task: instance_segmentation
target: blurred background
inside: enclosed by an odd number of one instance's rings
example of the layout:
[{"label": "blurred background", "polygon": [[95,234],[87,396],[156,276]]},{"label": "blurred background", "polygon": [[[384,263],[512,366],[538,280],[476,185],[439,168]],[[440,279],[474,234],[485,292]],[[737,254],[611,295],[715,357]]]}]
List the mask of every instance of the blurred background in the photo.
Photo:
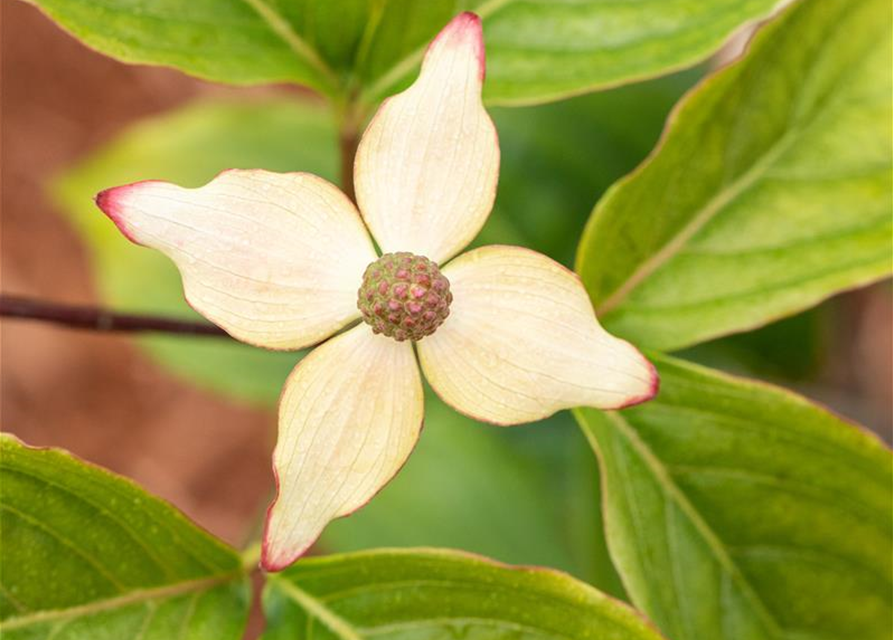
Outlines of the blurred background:
[{"label": "blurred background", "polygon": [[[91,203],[97,190],[136,179],[160,178],[198,185],[226,166],[260,166],[274,170],[310,170],[335,178],[335,131],[313,96],[285,87],[235,89],[204,83],[170,70],[121,64],[86,49],[27,4],[15,2],[2,5],[2,293],[66,303],[104,304],[117,309],[186,315],[175,273],[155,256],[129,245]],[[57,446],[127,476],[178,506],[204,527],[240,547],[254,536],[271,492],[270,456],[275,438],[275,402],[281,383],[298,357],[248,349],[219,338],[160,337],[141,339],[63,329],[29,321],[4,320],[0,329],[0,425],[30,444]],[[460,417],[430,398],[422,445],[399,478],[368,508],[332,527],[320,544],[326,551],[390,545],[417,544],[461,547],[513,562],[544,564],[566,569],[617,595],[623,595],[600,540],[595,458],[568,415],[512,430],[489,429]],[[479,241],[531,245],[570,265],[582,226],[604,188],[638,164],[655,143],[669,108],[701,73],[696,70],[657,81],[536,108],[493,110],[505,158],[497,209]],[[752,333],[705,344],[681,355],[734,372],[761,377],[798,390],[869,427],[890,443],[893,353],[890,285],[886,283],[837,297],[814,310]]]}]

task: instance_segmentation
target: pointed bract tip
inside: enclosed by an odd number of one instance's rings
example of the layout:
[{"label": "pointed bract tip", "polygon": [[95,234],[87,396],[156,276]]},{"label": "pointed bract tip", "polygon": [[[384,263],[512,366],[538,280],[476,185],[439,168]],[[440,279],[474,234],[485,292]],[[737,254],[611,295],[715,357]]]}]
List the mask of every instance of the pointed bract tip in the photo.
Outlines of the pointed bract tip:
[{"label": "pointed bract tip", "polygon": [[266,541],[262,546],[262,550],[260,562],[260,566],[262,570],[269,573],[273,573],[281,571],[286,568],[289,564],[272,559]]},{"label": "pointed bract tip", "polygon": [[[272,510],[276,502],[275,498],[268,508],[266,516],[264,529],[261,546],[260,567],[267,572],[278,572],[285,568],[291,562],[284,562],[280,557],[274,557],[270,537],[270,525]],[[278,490],[278,478],[277,480],[277,492]]]},{"label": "pointed bract tip", "polygon": [[307,553],[315,541],[314,540],[302,547],[288,554],[278,553],[273,551],[270,544],[268,535],[265,532],[261,548],[260,568],[269,573],[273,573],[281,571],[287,568]]},{"label": "pointed bract tip", "polygon": [[281,571],[287,564],[283,564],[279,561],[272,558],[272,554],[270,540],[270,532],[273,510],[278,500],[281,489],[279,474],[274,462],[272,467],[275,489],[275,496],[267,508],[264,520],[264,528],[262,538],[261,549],[260,566],[264,571],[271,572]]},{"label": "pointed bract tip", "polygon": [[124,185],[126,186],[115,187],[103,190],[94,196],[94,201],[97,206],[116,226],[119,230],[127,239],[136,244],[141,244],[136,238],[132,231],[128,227],[124,219],[121,205],[119,199],[122,191],[134,185]]},{"label": "pointed bract tip", "polygon": [[114,190],[113,188],[109,189],[105,189],[101,191],[94,196],[94,201],[98,208],[100,208],[104,213],[108,214],[113,205],[112,204],[112,197],[111,195]]},{"label": "pointed bract tip", "polygon": [[466,11],[459,14],[452,20],[450,24],[457,23],[466,27],[470,27],[481,31],[481,18],[475,13],[470,11]]},{"label": "pointed bract tip", "polygon": [[284,570],[296,561],[307,552],[316,540],[312,540],[303,547],[295,550],[289,554],[284,554],[280,551],[274,551],[271,541],[272,535],[271,531],[273,511],[280,496],[281,486],[278,470],[274,464],[272,468],[275,487],[275,496],[266,511],[261,547],[260,568],[266,572],[273,573]]},{"label": "pointed bract tip", "polygon": [[435,49],[442,46],[446,48],[459,47],[471,47],[479,65],[479,77],[482,82],[486,71],[484,44],[481,19],[476,13],[466,11],[457,15],[441,30],[429,46],[426,56],[431,54]]},{"label": "pointed bract tip", "polygon": [[649,368],[650,382],[649,389],[644,393],[638,396],[632,398],[616,409],[619,410],[629,408],[641,404],[650,400],[658,395],[660,387],[660,377],[655,366],[648,360],[642,356]]}]

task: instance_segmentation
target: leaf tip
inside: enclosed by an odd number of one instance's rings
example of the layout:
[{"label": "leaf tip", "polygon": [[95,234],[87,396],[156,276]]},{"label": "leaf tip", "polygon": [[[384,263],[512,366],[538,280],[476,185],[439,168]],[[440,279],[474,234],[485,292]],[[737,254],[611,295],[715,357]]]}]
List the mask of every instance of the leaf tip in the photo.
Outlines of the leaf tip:
[{"label": "leaf tip", "polygon": [[278,542],[275,535],[271,534],[270,519],[268,514],[261,549],[260,566],[263,571],[270,573],[279,572],[289,567],[306,553],[315,542],[315,538],[299,546],[291,548]]}]

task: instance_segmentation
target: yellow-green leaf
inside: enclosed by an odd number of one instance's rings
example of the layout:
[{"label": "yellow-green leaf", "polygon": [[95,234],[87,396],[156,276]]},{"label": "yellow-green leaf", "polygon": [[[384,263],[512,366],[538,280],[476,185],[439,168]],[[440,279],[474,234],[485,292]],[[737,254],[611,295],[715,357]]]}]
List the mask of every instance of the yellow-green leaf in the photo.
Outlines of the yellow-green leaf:
[{"label": "yellow-green leaf", "polygon": [[671,351],[725,334],[753,328],[811,306],[837,292],[882,278],[892,272],[890,256],[893,138],[891,134],[891,5],[888,0],[802,0],[757,35],[746,57],[708,78],[684,99],[669,120],[664,137],[650,159],[609,191],[594,211],[579,248],[577,266],[602,321],[612,331],[645,347]]},{"label": "yellow-green leaf", "polygon": [[519,568],[498,564],[483,557],[436,549],[383,550],[302,560],[286,571],[270,578],[263,597],[268,626],[264,640],[280,640],[316,637],[337,640],[360,640],[377,637],[392,640],[430,640],[442,638],[550,640],[661,640],[651,626],[629,607],[564,574],[546,569]]},{"label": "yellow-green leaf", "polygon": [[168,640],[175,638],[234,640],[241,638],[248,612],[250,586],[237,553],[191,523],[170,505],[154,498],[129,481],[82,462],[59,450],[29,448],[10,435],[0,435],[0,564],[0,635],[6,640],[49,638],[56,640]]},{"label": "yellow-green leaf", "polygon": [[576,418],[600,456],[608,545],[631,599],[671,640],[800,640],[888,640],[893,629],[893,530],[889,511],[893,500],[893,468],[890,453],[876,438],[796,395],[765,384],[747,381],[662,356],[653,356],[663,382],[656,400],[618,414],[579,409]]}]

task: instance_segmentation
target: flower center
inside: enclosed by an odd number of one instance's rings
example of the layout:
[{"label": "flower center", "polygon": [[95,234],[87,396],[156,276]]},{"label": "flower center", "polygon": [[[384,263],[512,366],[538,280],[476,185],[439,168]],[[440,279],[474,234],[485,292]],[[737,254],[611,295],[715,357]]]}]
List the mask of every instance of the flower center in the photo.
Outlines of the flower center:
[{"label": "flower center", "polygon": [[448,280],[430,259],[407,252],[385,254],[366,268],[358,295],[358,306],[365,322],[371,326],[374,333],[391,337],[398,341],[412,340],[417,341],[433,333],[447,319],[452,296]]}]

